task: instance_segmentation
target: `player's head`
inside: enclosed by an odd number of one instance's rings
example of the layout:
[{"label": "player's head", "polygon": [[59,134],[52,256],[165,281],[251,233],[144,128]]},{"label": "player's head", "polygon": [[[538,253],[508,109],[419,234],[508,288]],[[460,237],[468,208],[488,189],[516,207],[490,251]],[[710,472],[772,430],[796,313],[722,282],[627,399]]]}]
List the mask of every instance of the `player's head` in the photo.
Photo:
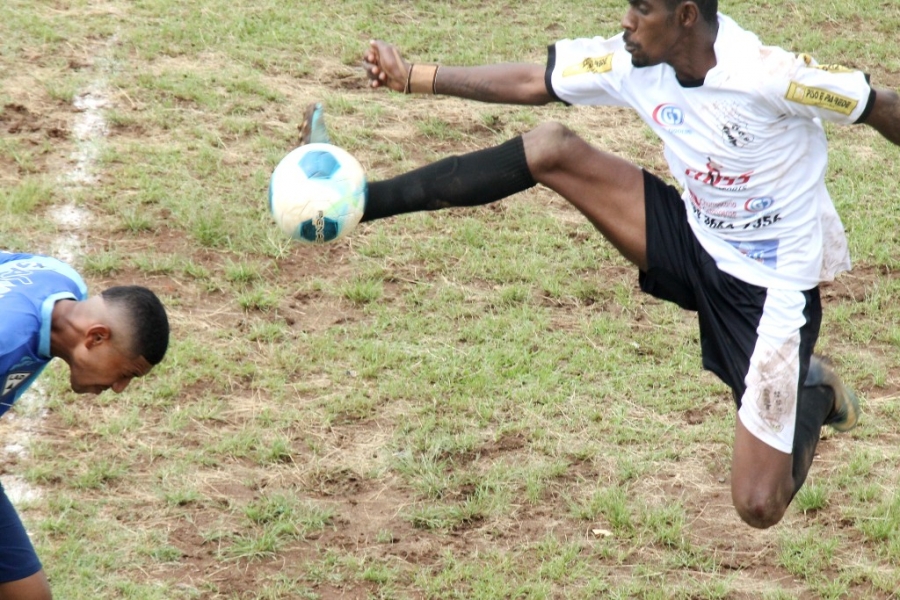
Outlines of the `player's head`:
[{"label": "player's head", "polygon": [[717,0],[629,0],[629,7],[622,21],[626,49],[631,53],[633,65],[637,67],[652,66],[671,61],[677,56],[684,55],[698,35],[706,36],[710,44],[715,36],[707,36],[716,32],[718,20],[717,13]]},{"label": "player's head", "polygon": [[145,375],[162,360],[167,350],[169,338],[169,325],[165,309],[156,295],[148,289],[140,286],[117,286],[106,290],[100,295],[81,302],[77,311],[75,345],[66,358],[70,368],[70,385],[76,393],[99,393],[109,388],[118,393],[124,390],[133,378]]}]

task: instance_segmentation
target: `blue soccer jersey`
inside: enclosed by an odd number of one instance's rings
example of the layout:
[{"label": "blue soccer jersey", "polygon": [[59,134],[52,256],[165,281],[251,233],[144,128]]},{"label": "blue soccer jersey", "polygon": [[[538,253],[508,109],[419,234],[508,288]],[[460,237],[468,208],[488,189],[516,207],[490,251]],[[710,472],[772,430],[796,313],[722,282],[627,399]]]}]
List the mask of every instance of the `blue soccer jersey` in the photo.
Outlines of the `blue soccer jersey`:
[{"label": "blue soccer jersey", "polygon": [[64,299],[83,300],[87,298],[87,288],[81,276],[72,268],[59,260],[44,256],[0,252],[0,415],[7,411],[24,391],[32,384],[52,357],[50,353],[52,311],[56,302]]}]

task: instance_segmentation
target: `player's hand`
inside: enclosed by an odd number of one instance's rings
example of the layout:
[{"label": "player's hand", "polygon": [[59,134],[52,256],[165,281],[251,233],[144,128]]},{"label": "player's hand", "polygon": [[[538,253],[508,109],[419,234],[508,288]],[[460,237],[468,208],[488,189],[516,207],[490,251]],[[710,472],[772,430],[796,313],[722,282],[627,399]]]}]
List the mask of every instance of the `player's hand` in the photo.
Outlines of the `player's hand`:
[{"label": "player's hand", "polygon": [[371,87],[376,88],[383,87],[400,92],[405,91],[411,64],[404,60],[395,46],[378,40],[372,40],[368,49],[363,57],[364,65]]}]

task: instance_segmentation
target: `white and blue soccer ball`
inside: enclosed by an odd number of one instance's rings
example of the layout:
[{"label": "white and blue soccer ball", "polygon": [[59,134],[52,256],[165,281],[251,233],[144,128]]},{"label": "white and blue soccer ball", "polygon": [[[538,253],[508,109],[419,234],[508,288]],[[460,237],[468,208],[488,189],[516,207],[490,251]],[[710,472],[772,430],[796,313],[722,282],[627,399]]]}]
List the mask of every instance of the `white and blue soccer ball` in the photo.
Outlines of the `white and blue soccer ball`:
[{"label": "white and blue soccer ball", "polygon": [[281,160],[272,173],[269,186],[269,209],[276,223],[287,236],[299,241],[309,243],[324,243],[334,241],[344,236],[354,229],[361,219],[364,211],[367,185],[364,169],[356,159],[346,151],[334,145],[322,143],[310,143],[294,149]]}]

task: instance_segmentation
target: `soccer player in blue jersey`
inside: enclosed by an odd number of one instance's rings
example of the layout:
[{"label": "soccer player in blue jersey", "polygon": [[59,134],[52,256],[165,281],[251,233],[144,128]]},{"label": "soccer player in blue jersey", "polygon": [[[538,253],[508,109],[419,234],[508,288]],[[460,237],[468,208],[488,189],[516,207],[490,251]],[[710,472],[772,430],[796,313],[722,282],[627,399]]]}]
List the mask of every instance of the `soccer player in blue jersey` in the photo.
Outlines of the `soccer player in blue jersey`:
[{"label": "soccer player in blue jersey", "polygon": [[[132,379],[146,375],[166,354],[169,336],[168,319],[163,305],[153,292],[141,286],[122,286],[109,288],[97,296],[89,297],[85,283],[74,269],[59,260],[45,256],[0,252],[0,415],[8,410],[54,357],[62,358],[69,366],[71,388],[78,393],[100,393],[110,388],[118,394],[126,389]],[[50,588],[38,557],[14,508],[0,486],[0,600],[46,600],[51,598]]]},{"label": "soccer player in blue jersey", "polygon": [[[564,39],[549,46],[546,64],[511,63],[465,67],[408,63],[393,45],[373,40],[363,59],[371,87],[407,93],[444,94],[478,101],[526,105],[563,104],[630,106],[662,141],[674,186],[629,161],[593,147],[562,124],[549,122],[495,147],[445,159],[390,179],[369,182],[364,222],[415,211],[487,204],[542,183],[572,203],[638,270],[641,290],[698,314],[703,365],[731,388],[737,408],[731,475],[732,501],[742,520],[763,529],[778,523],[808,475],[823,424],[844,432],[856,426],[860,409],[856,397],[825,362],[813,354],[821,321],[819,283],[850,267],[845,232],[826,188],[827,143],[822,123],[865,124],[900,146],[900,96],[892,89],[872,87],[865,72],[839,65],[819,64],[810,56],[767,45],[719,11],[717,0],[628,0],[620,34],[612,38]],[[301,141],[328,141],[319,106],[313,105],[301,128]]]}]

